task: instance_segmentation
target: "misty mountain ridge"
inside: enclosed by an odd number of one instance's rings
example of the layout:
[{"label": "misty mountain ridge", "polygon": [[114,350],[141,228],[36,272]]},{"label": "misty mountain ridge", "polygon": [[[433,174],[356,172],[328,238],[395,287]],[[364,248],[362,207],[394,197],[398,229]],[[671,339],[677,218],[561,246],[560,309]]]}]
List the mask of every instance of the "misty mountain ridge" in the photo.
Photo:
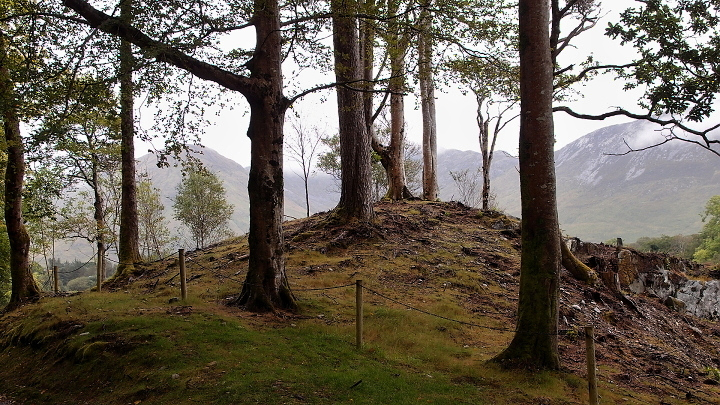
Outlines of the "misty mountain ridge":
[{"label": "misty mountain ridge", "polygon": [[[628,150],[625,142],[636,150],[663,139],[656,125],[641,120],[601,128],[574,141],[556,152],[558,210],[563,233],[591,241],[602,241],[619,237],[631,242],[642,236],[652,236],[697,233],[702,226],[701,215],[708,198],[720,193],[719,157],[693,144],[675,141],[644,151],[615,156]],[[224,182],[229,202],[236,207],[229,227],[238,234],[247,232],[249,220],[249,203],[247,193],[248,169],[209,148],[202,148],[195,156]],[[518,159],[502,151],[495,151],[491,174],[491,187],[497,208],[517,217],[520,213]],[[438,179],[441,200],[458,199],[459,192],[449,173],[468,169],[474,173],[481,165],[481,154],[471,151],[446,150],[438,154]],[[155,156],[150,154],[138,159],[138,172],[147,172],[155,187],[160,189],[172,230],[182,227],[172,219],[172,202],[182,177],[181,170],[172,160],[169,168],[157,168]],[[309,180],[311,214],[332,209],[339,199],[339,188],[334,177],[317,171]],[[305,198],[303,182],[298,170],[287,168],[285,178],[285,213],[288,218],[305,217]]]}]

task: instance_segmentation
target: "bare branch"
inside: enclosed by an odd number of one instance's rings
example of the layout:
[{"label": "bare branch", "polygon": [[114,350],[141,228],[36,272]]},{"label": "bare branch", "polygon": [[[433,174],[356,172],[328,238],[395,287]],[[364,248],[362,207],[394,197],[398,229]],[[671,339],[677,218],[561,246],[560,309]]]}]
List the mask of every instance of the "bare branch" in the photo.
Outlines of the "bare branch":
[{"label": "bare branch", "polygon": [[[647,121],[664,126],[671,126],[671,135],[666,136],[666,140],[655,145],[637,150],[638,151],[661,145],[671,140],[676,140],[695,144],[707,149],[720,156],[720,152],[711,148],[715,145],[720,145],[720,140],[710,138],[708,133],[720,128],[720,124],[716,124],[704,130],[693,129],[689,127],[681,121],[673,118],[669,119],[663,119],[659,117],[648,114],[635,114],[623,109],[619,109],[599,115],[580,114],[565,106],[553,107],[553,112],[560,111],[564,112],[573,117],[588,120],[603,120],[607,118],[618,116],[624,116],[630,118]],[[688,139],[678,135],[674,132],[676,128],[681,130],[688,134],[696,136],[700,138],[699,140]],[[637,151],[629,147],[631,153]]]}]

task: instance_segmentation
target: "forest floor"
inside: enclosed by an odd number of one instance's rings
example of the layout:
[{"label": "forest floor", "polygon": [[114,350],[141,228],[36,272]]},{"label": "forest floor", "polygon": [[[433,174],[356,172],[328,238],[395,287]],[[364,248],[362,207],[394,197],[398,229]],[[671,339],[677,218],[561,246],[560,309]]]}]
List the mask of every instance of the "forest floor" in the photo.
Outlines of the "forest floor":
[{"label": "forest floor", "polygon": [[[513,338],[518,296],[520,238],[518,220],[498,213],[485,213],[454,203],[405,202],[376,204],[377,220],[371,225],[337,226],[327,213],[285,223],[288,279],[301,308],[298,313],[252,314],[224,304],[238,295],[247,267],[247,240],[243,236],[187,254],[189,301],[178,301],[178,263],[173,257],[141,268],[128,282],[105,285],[105,291],[48,297],[0,317],[0,390],[21,403],[228,403],[276,403],[309,404],[354,403],[587,404],[586,360],[584,326],[594,326],[601,404],[720,404],[720,328],[717,323],[674,312],[650,296],[631,296],[634,306],[625,304],[604,287],[590,287],[563,274],[560,298],[560,372],[511,372],[490,362]],[[355,280],[363,280],[365,311],[364,349],[355,351]]]}]

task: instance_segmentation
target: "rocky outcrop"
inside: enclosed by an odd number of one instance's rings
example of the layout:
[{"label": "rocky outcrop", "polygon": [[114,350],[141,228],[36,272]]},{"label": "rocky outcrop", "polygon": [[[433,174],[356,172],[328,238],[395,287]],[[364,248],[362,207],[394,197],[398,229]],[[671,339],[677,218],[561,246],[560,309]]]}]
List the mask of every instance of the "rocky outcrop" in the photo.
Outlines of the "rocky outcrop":
[{"label": "rocky outcrop", "polygon": [[720,319],[720,280],[703,281],[689,278],[687,274],[698,274],[702,266],[694,262],[658,253],[643,253],[627,248],[618,248],[602,244],[586,243],[576,239],[570,242],[570,249],[584,262],[598,273],[606,286],[613,291],[628,290],[634,293],[657,297],[668,307],[679,312],[689,313],[695,316],[715,320]]}]

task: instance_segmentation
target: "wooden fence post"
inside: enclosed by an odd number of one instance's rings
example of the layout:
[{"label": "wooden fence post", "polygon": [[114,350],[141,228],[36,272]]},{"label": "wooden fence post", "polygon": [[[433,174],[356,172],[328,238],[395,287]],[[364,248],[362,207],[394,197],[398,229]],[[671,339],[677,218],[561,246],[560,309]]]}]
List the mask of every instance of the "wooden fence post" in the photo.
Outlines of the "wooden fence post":
[{"label": "wooden fence post", "polygon": [[594,341],[594,326],[585,326],[584,329],[585,333],[586,345],[587,371],[588,376],[589,402],[590,405],[598,405],[598,400],[596,370],[595,348]]},{"label": "wooden fence post", "polygon": [[356,346],[359,351],[362,348],[363,342],[363,284],[362,280],[356,280]]},{"label": "wooden fence post", "polygon": [[56,293],[56,295],[59,291],[59,285],[58,272],[58,268],[57,266],[53,266],[53,271],[54,289],[54,293]]},{"label": "wooden fence post", "polygon": [[179,267],[180,271],[181,291],[181,297],[184,302],[187,298],[186,273],[185,264],[185,249],[179,249]]}]

